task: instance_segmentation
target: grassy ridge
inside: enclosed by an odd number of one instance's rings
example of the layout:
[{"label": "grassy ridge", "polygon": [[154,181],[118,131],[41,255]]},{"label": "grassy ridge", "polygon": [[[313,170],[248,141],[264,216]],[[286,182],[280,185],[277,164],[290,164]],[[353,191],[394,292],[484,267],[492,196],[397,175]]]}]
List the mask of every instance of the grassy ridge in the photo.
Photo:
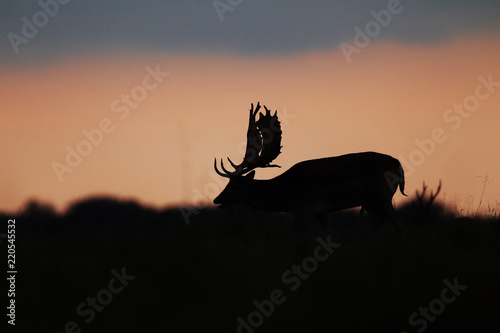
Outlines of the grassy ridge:
[{"label": "grassy ridge", "polygon": [[[131,202],[122,202],[109,199],[92,199],[77,203],[61,216],[34,203],[16,217],[16,262],[19,272],[16,288],[17,328],[27,331],[62,332],[67,322],[74,321],[83,332],[141,332],[154,331],[177,332],[238,332],[238,316],[248,323],[248,315],[257,310],[253,302],[268,300],[272,291],[278,288],[286,299],[274,308],[257,328],[241,328],[240,332],[417,332],[424,324],[410,325],[409,316],[442,295],[445,279],[468,287],[432,321],[428,320],[425,332],[494,332],[499,329],[500,287],[500,219],[455,218],[436,205],[424,211],[410,206],[402,207],[399,212],[403,221],[403,232],[398,236],[390,226],[374,227],[369,217],[347,212],[331,214],[328,234],[311,221],[311,230],[298,232],[291,228],[291,217],[285,214],[270,214],[242,207],[223,210],[202,209],[187,225],[179,209],[156,211]],[[317,237],[327,240],[329,233],[332,241],[342,244],[324,261],[320,262],[295,291],[284,281],[283,274],[313,255],[318,244]],[[102,289],[108,289],[113,272],[123,270],[134,278],[90,319],[90,314],[80,316],[75,309],[89,297],[95,298]],[[12,217],[3,213],[2,220]]]}]

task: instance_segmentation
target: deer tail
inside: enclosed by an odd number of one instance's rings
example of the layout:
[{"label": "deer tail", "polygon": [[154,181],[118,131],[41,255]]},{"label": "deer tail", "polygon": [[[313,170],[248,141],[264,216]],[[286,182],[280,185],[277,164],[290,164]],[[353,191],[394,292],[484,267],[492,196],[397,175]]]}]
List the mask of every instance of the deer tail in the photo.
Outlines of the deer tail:
[{"label": "deer tail", "polygon": [[398,164],[398,174],[399,178],[398,185],[399,183],[400,192],[405,196],[407,196],[408,195],[404,193],[405,182],[404,171],[400,162]]}]

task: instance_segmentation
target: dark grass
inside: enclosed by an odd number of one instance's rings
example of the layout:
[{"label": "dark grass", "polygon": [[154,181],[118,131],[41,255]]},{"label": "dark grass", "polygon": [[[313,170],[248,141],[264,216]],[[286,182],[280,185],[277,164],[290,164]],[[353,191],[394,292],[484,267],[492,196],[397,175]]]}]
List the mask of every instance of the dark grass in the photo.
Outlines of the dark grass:
[{"label": "dark grass", "polygon": [[[500,328],[500,222],[498,218],[456,218],[437,205],[425,211],[408,206],[399,209],[404,229],[399,236],[390,225],[375,227],[370,218],[349,211],[331,214],[328,230],[333,240],[342,244],[294,291],[281,279],[284,272],[313,254],[318,236],[326,239],[327,235],[313,218],[309,230],[298,232],[291,228],[291,217],[286,214],[271,214],[243,207],[223,210],[203,209],[192,215],[188,225],[179,209],[153,210],[134,203],[101,198],[78,202],[62,215],[34,203],[16,216],[2,215],[2,221],[16,217],[16,262],[18,270],[16,289],[16,332],[62,332],[67,321],[75,321],[83,332],[237,332],[237,316],[245,318],[256,309],[252,302],[269,299],[271,291],[281,289],[287,299],[253,332],[416,332],[420,325],[411,326],[407,320],[411,314],[441,295],[444,279],[455,279],[468,288],[429,325],[424,332],[497,332]],[[87,324],[75,311],[78,305],[108,286],[113,268],[119,271],[123,268],[136,278]]]}]

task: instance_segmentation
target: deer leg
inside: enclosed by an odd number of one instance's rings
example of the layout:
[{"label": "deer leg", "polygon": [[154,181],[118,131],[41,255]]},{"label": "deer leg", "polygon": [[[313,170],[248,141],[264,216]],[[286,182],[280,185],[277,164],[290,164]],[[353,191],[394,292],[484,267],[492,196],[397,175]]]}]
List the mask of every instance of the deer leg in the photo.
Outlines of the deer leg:
[{"label": "deer leg", "polygon": [[310,227],[311,219],[311,214],[308,212],[304,212],[295,212],[293,222],[293,232],[296,243],[295,246],[297,256],[301,257],[309,254],[313,251],[311,247],[312,246],[312,242],[311,225]]},{"label": "deer leg", "polygon": [[301,235],[306,237],[310,236],[313,232],[313,223],[315,223],[316,222],[314,218],[313,213],[309,211],[303,211],[299,212],[295,212],[294,214],[293,227],[296,232],[297,232]]},{"label": "deer leg", "polygon": [[302,212],[295,212],[293,215],[293,228],[295,231],[302,232],[304,229],[306,222],[307,218],[307,214],[306,214]]},{"label": "deer leg", "polygon": [[363,209],[368,213],[375,223],[376,225],[380,227],[384,222],[384,214],[382,213],[379,205],[370,203],[372,204],[367,204],[363,205]]},{"label": "deer leg", "polygon": [[320,223],[321,229],[324,233],[328,234],[330,230],[330,225],[327,212],[321,212],[316,215]]},{"label": "deer leg", "polygon": [[392,200],[389,202],[385,202],[387,203],[383,206],[386,218],[393,224],[395,228],[398,233],[401,231],[401,221],[399,217],[392,204]]},{"label": "deer leg", "polygon": [[371,200],[363,205],[363,206],[370,215],[377,223],[381,225],[389,222],[393,225],[398,232],[401,228],[400,224],[400,220],[392,204],[392,197],[393,193],[390,191],[378,191],[374,190],[368,194]]}]

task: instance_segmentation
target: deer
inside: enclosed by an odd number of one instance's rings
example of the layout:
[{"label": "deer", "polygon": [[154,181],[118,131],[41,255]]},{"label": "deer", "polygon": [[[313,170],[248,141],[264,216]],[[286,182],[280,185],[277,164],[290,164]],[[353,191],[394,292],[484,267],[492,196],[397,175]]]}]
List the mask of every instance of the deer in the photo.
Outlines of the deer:
[{"label": "deer", "polygon": [[281,167],[272,163],[281,152],[282,129],[275,110],[274,116],[265,105],[265,115],[261,112],[257,121],[256,117],[261,107],[259,101],[254,109],[253,102],[250,107],[246,149],[243,161],[237,165],[227,158],[234,171],[227,170],[221,158],[220,165],[222,172],[218,169],[216,157],[214,161],[214,169],[219,176],[229,179],[229,183],[213,201],[220,209],[240,204],[244,204],[253,208],[271,212],[288,212],[294,214],[294,225],[299,226],[306,222],[312,214],[317,216],[323,226],[328,212],[361,206],[361,212],[365,211],[376,221],[383,222],[387,220],[393,223],[398,231],[400,227],[400,221],[391,201],[398,187],[402,195],[407,196],[404,192],[405,182],[404,173],[401,163],[396,159],[388,155],[369,151],[303,161],[296,164],[283,173],[271,179],[263,180],[255,179],[255,168]]}]

